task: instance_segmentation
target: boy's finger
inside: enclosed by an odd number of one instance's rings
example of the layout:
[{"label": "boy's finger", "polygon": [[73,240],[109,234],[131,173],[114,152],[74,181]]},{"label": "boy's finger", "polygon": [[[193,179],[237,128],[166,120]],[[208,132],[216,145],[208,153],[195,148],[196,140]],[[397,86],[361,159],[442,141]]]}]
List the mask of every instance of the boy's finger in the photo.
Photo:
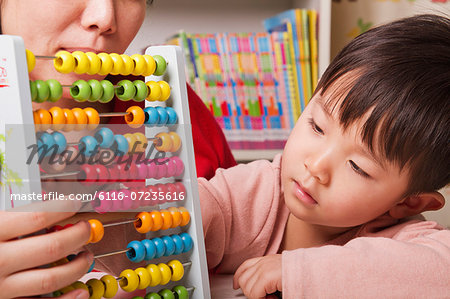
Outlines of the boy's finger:
[{"label": "boy's finger", "polygon": [[[1,244],[2,252],[0,259],[0,263],[6,266],[0,271],[6,273],[11,273],[22,270],[36,267],[54,262],[71,254],[84,245],[89,238],[91,229],[89,224],[83,221],[76,224],[63,230],[47,234],[39,235],[34,236],[12,241]],[[6,261],[17,261],[13,263]]]},{"label": "boy's finger", "polygon": [[75,290],[63,295],[58,297],[58,299],[89,299],[89,293],[88,291],[79,289],[80,290]]},{"label": "boy's finger", "polygon": [[[72,261],[66,264],[51,268],[41,269],[36,269],[25,271],[15,273],[5,278],[0,284],[0,288],[4,290],[8,290],[8,293],[3,294],[6,298],[10,298],[20,296],[33,296],[51,293],[69,285],[76,281],[88,271],[93,259],[92,254],[85,252]],[[71,298],[72,294],[66,298]],[[3,287],[7,284],[8,288]]]},{"label": "boy's finger", "polygon": [[234,289],[238,289],[239,288],[239,284],[238,282],[243,273],[249,268],[256,264],[261,258],[262,257],[257,257],[259,258],[255,258],[249,259],[242,263],[236,271],[233,278],[233,287]]}]

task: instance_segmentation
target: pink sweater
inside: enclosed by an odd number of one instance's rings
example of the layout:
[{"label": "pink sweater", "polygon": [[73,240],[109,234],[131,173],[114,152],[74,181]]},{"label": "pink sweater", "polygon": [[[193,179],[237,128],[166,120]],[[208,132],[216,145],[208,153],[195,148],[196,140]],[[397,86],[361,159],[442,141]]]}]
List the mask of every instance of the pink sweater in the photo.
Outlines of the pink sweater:
[{"label": "pink sweater", "polygon": [[[450,231],[444,229],[435,222],[420,219],[399,221],[385,215],[366,224],[354,228],[321,247],[305,248],[282,252],[282,266],[283,298],[450,298]],[[289,213],[284,203],[280,180],[281,154],[271,162],[263,160],[227,169],[219,169],[211,180],[199,179],[199,189],[208,265],[212,269],[217,273],[234,273],[241,263],[250,258],[278,253]]]}]

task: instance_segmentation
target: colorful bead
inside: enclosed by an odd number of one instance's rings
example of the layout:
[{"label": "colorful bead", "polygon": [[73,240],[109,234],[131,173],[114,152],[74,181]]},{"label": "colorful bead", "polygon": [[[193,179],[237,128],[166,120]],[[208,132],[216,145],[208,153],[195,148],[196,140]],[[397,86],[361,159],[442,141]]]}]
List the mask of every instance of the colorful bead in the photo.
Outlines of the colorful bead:
[{"label": "colorful bead", "polygon": [[129,249],[126,253],[127,256],[130,261],[137,263],[143,261],[145,257],[145,247],[138,241],[132,241],[127,245],[127,249]]},{"label": "colorful bead", "polygon": [[89,222],[91,227],[91,231],[90,238],[89,237],[88,243],[96,243],[100,241],[103,238],[104,234],[104,229],[103,225],[99,220],[95,219],[91,219],[87,222]]},{"label": "colorful bead", "polygon": [[[165,209],[161,210],[160,211],[161,215],[163,219],[163,224],[161,228],[161,230],[165,230],[171,228],[173,223],[172,214],[167,210],[163,210]],[[165,193],[164,195],[166,195]]]},{"label": "colorful bead", "polygon": [[163,219],[160,212],[158,211],[152,211],[151,210],[150,215],[153,221],[153,225],[151,231],[156,231],[160,230],[163,225]]},{"label": "colorful bead", "polygon": [[181,238],[184,244],[183,254],[184,253],[188,252],[192,249],[193,245],[193,241],[190,235],[186,233],[182,233],[178,235],[181,237]]},{"label": "colorful bead", "polygon": [[126,110],[127,114],[126,116],[125,114],[125,121],[130,127],[134,128],[138,128],[144,123],[145,119],[145,115],[143,109],[138,106],[131,106]]},{"label": "colorful bead", "polygon": [[55,152],[55,143],[56,145],[54,138],[48,133],[43,133],[39,138],[38,143],[37,141],[38,151],[39,157],[46,156],[48,156]]},{"label": "colorful bead", "polygon": [[153,259],[154,257],[155,259],[156,251],[156,247],[153,241],[151,240],[145,239],[141,241],[142,245],[144,245],[145,249],[145,256],[144,260],[148,261]]},{"label": "colorful bead", "polygon": [[159,285],[161,281],[161,273],[157,265],[153,264],[149,264],[145,267],[149,273],[151,278],[151,283],[150,281],[149,287],[153,287]]},{"label": "colorful bead", "polygon": [[74,114],[71,110],[67,108],[63,108],[63,112],[66,120],[66,124],[63,129],[63,131],[67,131],[66,132],[74,130],[76,123],[77,125],[77,120]]},{"label": "colorful bead", "polygon": [[57,149],[57,153],[59,154],[66,149],[67,145],[67,142],[65,137],[62,133],[58,132],[53,132],[52,135],[53,139],[55,142]]},{"label": "colorful bead", "polygon": [[73,83],[71,88],[70,89],[70,94],[76,101],[81,102],[87,101],[91,95],[91,88],[89,84],[84,80],[78,80]]},{"label": "colorful bead", "polygon": [[147,85],[149,89],[149,93],[146,99],[148,101],[158,101],[161,97],[161,95],[162,91],[160,86],[157,82],[153,81],[147,81],[146,84]]},{"label": "colorful bead", "polygon": [[71,285],[70,285],[68,286],[67,286],[61,289],[60,291],[62,294],[66,294],[76,289]]},{"label": "colorful bead", "polygon": [[97,54],[93,52],[87,52],[85,53],[89,61],[89,68],[87,72],[87,74],[92,75],[98,74],[101,68],[101,61]]},{"label": "colorful bead", "polygon": [[160,101],[165,101],[170,97],[171,91],[170,85],[165,81],[158,81],[157,83],[160,85],[161,89],[161,96],[159,100]]},{"label": "colorful bead", "polygon": [[168,133],[170,135],[172,142],[172,146],[170,150],[170,152],[175,152],[179,150],[181,146],[181,139],[179,135],[175,132],[172,132],[172,131]]},{"label": "colorful bead", "polygon": [[88,120],[87,125],[88,123],[87,128],[88,130],[92,130],[96,129],[100,122],[100,118],[98,113],[95,109],[88,107],[83,109],[86,115]]},{"label": "colorful bead", "polygon": [[135,218],[138,219],[134,222],[134,226],[136,230],[140,233],[146,233],[150,231],[152,227],[153,223],[153,222],[152,218],[148,212],[141,212],[137,214]]},{"label": "colorful bead", "polygon": [[40,80],[36,80],[35,83],[37,91],[37,93],[36,102],[41,103],[47,101],[50,95],[50,90],[48,84],[44,81]]},{"label": "colorful bead", "polygon": [[175,297],[172,291],[168,289],[163,289],[158,292],[158,293],[162,298],[163,299],[175,299]]},{"label": "colorful bead", "polygon": [[64,112],[62,109],[62,108],[54,106],[55,107],[52,107],[48,110],[52,117],[52,129],[55,130],[60,130],[65,126],[66,122],[66,120]]},{"label": "colorful bead", "polygon": [[152,292],[147,294],[146,294],[144,298],[145,299],[162,299],[160,295],[154,292]]},{"label": "colorful bead", "polygon": [[173,125],[177,123],[178,119],[176,111],[171,107],[166,107],[165,109],[168,116],[167,126],[168,125]]},{"label": "colorful bead", "polygon": [[33,103],[34,102],[35,102],[37,98],[37,90],[36,83],[34,81],[30,80],[29,79],[30,89],[30,95]]},{"label": "colorful bead", "polygon": [[100,58],[101,62],[101,67],[99,72],[97,73],[100,75],[104,76],[108,74],[112,71],[114,66],[114,62],[110,55],[106,53],[100,53],[96,55]]},{"label": "colorful bead", "polygon": [[134,134],[133,134],[128,133],[123,135],[127,140],[129,147],[128,149],[130,153],[134,153],[135,148],[136,144],[135,146],[137,140]]},{"label": "colorful bead", "polygon": [[89,59],[85,53],[80,51],[75,51],[71,53],[75,60],[75,65],[74,72],[78,74],[83,74],[88,72],[90,67],[90,63]]},{"label": "colorful bead", "polygon": [[184,248],[184,244],[180,236],[175,234],[170,236],[172,239],[175,245],[175,252],[174,250],[173,255],[178,255],[182,253],[183,253]]},{"label": "colorful bead", "polygon": [[114,86],[110,81],[106,80],[101,80],[100,83],[102,87],[103,91],[103,93],[99,100],[99,102],[103,103],[107,103],[111,101],[114,97],[115,92],[114,90]]},{"label": "colorful bead", "polygon": [[113,68],[111,72],[112,75],[118,75],[122,72],[124,71],[124,62],[120,55],[116,53],[111,53],[110,56],[113,61]]},{"label": "colorful bead", "polygon": [[111,144],[111,149],[114,153],[116,155],[122,156],[126,154],[127,153],[129,149],[129,145],[127,139],[122,135],[114,135],[114,141],[112,145]]},{"label": "colorful bead", "polygon": [[143,133],[134,133],[134,136],[136,140],[136,146],[134,150],[136,153],[145,152],[145,150],[147,146],[148,143],[147,138]]},{"label": "colorful bead", "polygon": [[165,108],[163,107],[158,106],[157,108],[156,106],[156,111],[157,111],[159,116],[159,120],[157,126],[165,126],[167,124],[169,117],[169,116]]},{"label": "colorful bead", "polygon": [[93,137],[88,135],[83,137],[82,137],[79,142],[79,150],[84,156],[89,157],[97,153],[98,151],[98,143],[96,139]]},{"label": "colorful bead", "polygon": [[172,147],[172,139],[168,133],[162,132],[155,135],[156,140],[154,140],[155,147],[158,151],[165,152],[169,152]]},{"label": "colorful bead", "polygon": [[94,137],[97,141],[98,142],[100,147],[103,148],[107,148],[111,147],[114,141],[114,134],[111,129],[110,129],[106,127],[103,127],[97,131],[94,135]]},{"label": "colorful bead", "polygon": [[118,98],[123,101],[128,101],[132,99],[136,94],[136,89],[133,83],[129,80],[122,80],[118,82],[118,86],[115,90],[115,93]]},{"label": "colorful bead", "polygon": [[174,156],[170,158],[176,165],[177,171],[175,175],[176,176],[181,176],[184,170],[184,164],[182,160],[177,156]]},{"label": "colorful bead", "polygon": [[172,276],[172,274],[171,270],[167,264],[163,263],[159,263],[158,266],[159,269],[161,273],[161,279],[160,284],[163,285],[167,284],[170,280]]},{"label": "colorful bead", "polygon": [[190,214],[188,210],[184,207],[180,207],[178,208],[181,213],[182,217],[182,222],[181,220],[180,226],[184,226],[188,224],[190,220]]},{"label": "colorful bead", "polygon": [[182,220],[181,213],[177,207],[169,207],[168,210],[171,214],[172,218],[172,224],[171,228],[174,228],[180,226]]},{"label": "colorful bead", "polygon": [[49,88],[50,94],[48,99],[47,100],[51,102],[55,102],[59,100],[62,96],[63,90],[61,85],[60,82],[54,79],[50,79],[46,81],[46,82]]},{"label": "colorful bead", "polygon": [[119,284],[122,289],[127,292],[131,292],[136,290],[139,284],[139,280],[138,275],[134,271],[130,269],[126,269],[120,273],[120,277],[122,277],[125,279],[120,280]]},{"label": "colorful bead", "polygon": [[145,123],[146,125],[150,125],[154,126],[159,124],[159,114],[155,107],[146,107],[144,110],[146,118]]},{"label": "colorful bead", "polygon": [[155,258],[159,258],[163,256],[165,251],[165,245],[162,239],[157,237],[156,237],[152,239],[152,240],[155,246],[156,250]]},{"label": "colorful bead", "polygon": [[134,80],[133,83],[135,87],[136,91],[134,98],[135,101],[140,102],[144,100],[148,95],[148,88],[144,81],[140,80]]},{"label": "colorful bead", "polygon": [[103,94],[103,88],[101,83],[97,80],[92,79],[87,82],[90,87],[91,91],[90,98],[89,96],[88,101],[93,102],[99,101]]},{"label": "colorful bead", "polygon": [[172,274],[171,280],[174,281],[178,281],[182,279],[184,275],[184,268],[180,261],[178,260],[170,260],[167,265],[170,267]]},{"label": "colorful bead", "polygon": [[164,257],[165,256],[169,256],[173,254],[175,250],[175,244],[171,237],[166,235],[164,236],[162,236],[161,239],[163,240],[165,247]]},{"label": "colorful bead", "polygon": [[106,298],[112,298],[117,294],[118,290],[118,284],[115,278],[111,275],[104,275],[101,279],[101,280],[105,286],[105,289],[103,297]]},{"label": "colorful bead", "polygon": [[35,57],[33,53],[27,49],[26,50],[26,56],[28,72],[32,72],[35,66],[36,62],[36,61]]},{"label": "colorful bead", "polygon": [[156,69],[156,63],[153,57],[149,55],[145,54],[143,57],[146,63],[146,69],[144,73],[143,74],[144,76],[148,76],[153,75]]},{"label": "colorful bead", "polygon": [[77,281],[71,284],[71,286],[75,289],[82,289],[88,291],[89,291],[89,289],[86,284],[80,281]]},{"label": "colorful bead", "polygon": [[153,57],[156,63],[156,69],[154,73],[155,76],[162,76],[166,70],[167,64],[165,60],[162,56],[158,55],[154,55]]},{"label": "colorful bead", "polygon": [[66,51],[60,51],[55,54],[56,59],[55,57],[54,62],[54,66],[57,71],[61,73],[67,74],[73,71],[75,67],[75,59],[72,55],[72,54]]},{"label": "colorful bead", "polygon": [[43,109],[38,109],[37,111],[37,115],[40,121],[40,128],[43,132],[44,131],[48,130],[51,126],[52,122],[52,118],[50,113],[47,110]]},{"label": "colorful bead", "polygon": [[146,61],[142,55],[138,54],[135,54],[130,57],[134,60],[135,67],[133,72],[131,73],[136,76],[139,76],[143,74],[146,72],[147,66]]},{"label": "colorful bead", "polygon": [[178,295],[177,299],[189,299],[189,294],[187,290],[184,286],[178,285],[180,286],[175,286],[172,290]]},{"label": "colorful bead", "polygon": [[99,280],[94,278],[89,280],[86,283],[87,286],[90,287],[90,295],[89,299],[101,299],[104,295],[105,291],[105,287],[103,283]]},{"label": "colorful bead", "polygon": [[131,74],[134,70],[134,63],[133,59],[130,58],[130,56],[123,54],[120,55],[124,63],[124,65],[121,74],[126,76]]},{"label": "colorful bead", "polygon": [[138,289],[144,289],[148,287],[151,281],[151,277],[147,269],[142,267],[140,267],[134,270],[136,273],[139,279]]}]

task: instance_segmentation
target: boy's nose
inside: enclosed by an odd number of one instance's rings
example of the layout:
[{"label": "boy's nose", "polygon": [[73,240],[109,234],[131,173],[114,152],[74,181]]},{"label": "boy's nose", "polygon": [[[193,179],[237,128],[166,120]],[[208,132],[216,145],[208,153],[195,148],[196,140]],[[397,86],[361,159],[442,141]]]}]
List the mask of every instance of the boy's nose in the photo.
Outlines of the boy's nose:
[{"label": "boy's nose", "polygon": [[331,178],[330,171],[331,164],[330,163],[332,158],[331,155],[331,149],[320,152],[315,152],[305,159],[304,164],[306,169],[313,178],[321,184],[328,184]]},{"label": "boy's nose", "polygon": [[100,34],[110,34],[116,32],[116,21],[115,0],[87,0],[85,6],[81,19],[81,25],[87,30],[96,30]]}]

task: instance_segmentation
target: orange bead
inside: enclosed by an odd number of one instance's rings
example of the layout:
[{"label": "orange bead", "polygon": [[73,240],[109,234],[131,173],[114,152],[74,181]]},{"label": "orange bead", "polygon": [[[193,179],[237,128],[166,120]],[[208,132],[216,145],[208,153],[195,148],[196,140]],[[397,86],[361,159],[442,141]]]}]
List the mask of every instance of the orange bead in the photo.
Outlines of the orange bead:
[{"label": "orange bead", "polygon": [[41,131],[45,131],[49,129],[51,127],[52,121],[52,117],[49,111],[48,111],[44,109],[38,109],[37,112],[37,114],[40,120],[40,127]]},{"label": "orange bead", "polygon": [[152,231],[156,231],[160,230],[163,225],[163,219],[160,212],[158,211],[153,211],[149,213],[153,221],[153,226],[151,230]]},{"label": "orange bead", "polygon": [[33,111],[33,116],[35,125],[35,129],[36,131],[40,131],[41,127],[41,120],[37,111]]},{"label": "orange bead", "polygon": [[64,115],[66,119],[66,124],[63,129],[63,131],[67,131],[66,132],[74,130],[77,120],[75,117],[75,116],[71,109],[65,108],[63,110]]},{"label": "orange bead", "polygon": [[172,132],[172,131],[168,133],[170,136],[172,140],[172,146],[170,150],[170,152],[174,152],[178,151],[181,146],[181,139],[179,135],[175,132]]},{"label": "orange bead", "polygon": [[154,141],[155,147],[158,151],[163,152],[170,152],[173,146],[172,142],[172,138],[168,133],[162,132],[154,136],[158,139],[155,139]]},{"label": "orange bead", "polygon": [[96,243],[100,241],[103,238],[104,234],[104,229],[103,225],[99,220],[95,219],[92,219],[88,221],[90,223],[91,227],[91,232],[90,237],[87,243],[87,244],[92,243]]},{"label": "orange bead", "polygon": [[165,230],[171,228],[173,223],[173,221],[171,213],[167,210],[163,209],[164,210],[160,210],[161,215],[163,219],[163,224],[161,228],[161,230]]},{"label": "orange bead", "polygon": [[100,121],[99,113],[94,109],[89,107],[83,109],[87,117],[87,124],[88,122],[87,129],[89,130],[93,130],[97,128]]},{"label": "orange bead", "polygon": [[152,228],[153,224],[153,220],[149,212],[139,212],[141,213],[137,214],[135,218],[137,219],[134,223],[135,229],[140,233],[145,233],[149,232]]},{"label": "orange bead", "polygon": [[130,127],[134,128],[138,128],[144,124],[145,118],[145,114],[143,110],[143,109],[138,106],[131,106],[126,110],[127,114],[126,116],[125,114],[125,121]]},{"label": "orange bead", "polygon": [[136,139],[137,144],[135,150],[135,152],[140,153],[140,152],[144,152],[146,147],[148,143],[147,138],[143,133],[134,133],[134,135]]},{"label": "orange bead", "polygon": [[87,126],[88,120],[88,118],[85,111],[83,109],[79,108],[73,108],[72,111],[76,119],[76,123],[75,130],[78,131],[84,130]]},{"label": "orange bead", "polygon": [[49,111],[52,117],[52,121],[53,125],[52,124],[52,129],[56,131],[60,130],[65,126],[66,122],[66,118],[62,108],[54,106],[56,107],[50,107]]},{"label": "orange bead", "polygon": [[171,214],[172,216],[172,224],[171,228],[179,227],[182,221],[182,217],[181,213],[177,207],[172,207],[168,208],[168,210]]},{"label": "orange bead", "polygon": [[180,226],[184,226],[188,224],[190,220],[190,214],[188,210],[184,207],[179,207],[179,211],[181,212],[182,220],[180,224]]}]

